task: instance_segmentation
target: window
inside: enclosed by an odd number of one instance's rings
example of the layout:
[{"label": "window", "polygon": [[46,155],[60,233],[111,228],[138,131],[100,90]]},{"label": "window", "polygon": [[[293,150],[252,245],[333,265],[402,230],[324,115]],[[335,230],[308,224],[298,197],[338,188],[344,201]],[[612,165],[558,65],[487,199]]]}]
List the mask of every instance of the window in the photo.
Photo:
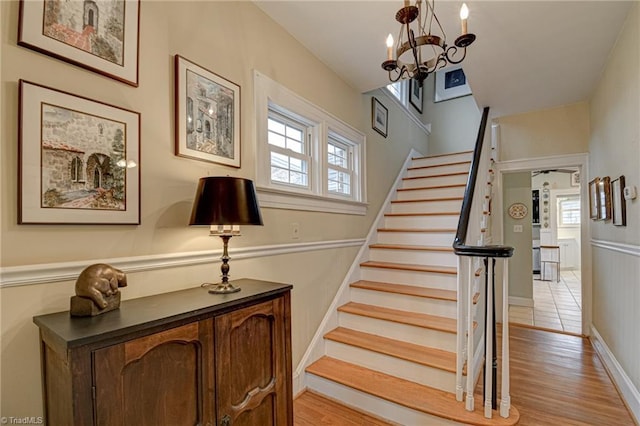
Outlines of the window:
[{"label": "window", "polygon": [[401,80],[390,84],[386,86],[387,89],[402,105],[407,106],[407,88],[408,80]]},{"label": "window", "polygon": [[256,184],[261,205],[267,207],[354,214],[366,214],[365,170],[363,161],[365,153],[365,135],[256,71],[255,75],[257,155],[257,175]]},{"label": "window", "polygon": [[82,162],[79,157],[74,157],[71,162],[71,181],[74,182],[83,182],[82,169]]},{"label": "window", "polygon": [[568,196],[557,197],[558,213],[558,226],[562,227],[565,226],[573,226],[580,225],[580,199],[579,195],[572,195]]}]

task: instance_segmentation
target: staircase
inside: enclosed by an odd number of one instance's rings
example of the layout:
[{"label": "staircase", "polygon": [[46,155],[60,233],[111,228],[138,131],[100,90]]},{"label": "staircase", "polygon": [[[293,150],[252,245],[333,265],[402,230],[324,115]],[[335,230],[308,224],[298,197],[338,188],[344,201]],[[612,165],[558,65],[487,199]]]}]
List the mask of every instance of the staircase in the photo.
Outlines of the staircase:
[{"label": "staircase", "polygon": [[500,425],[515,424],[519,417],[486,419],[481,410],[482,402],[478,401],[476,411],[466,411],[463,404],[456,400],[457,258],[452,248],[473,152],[469,151],[438,156],[413,158],[375,234],[354,276],[360,277],[350,284],[337,311],[336,327],[324,334],[324,354],[306,368],[306,384],[308,388],[348,405],[404,425],[474,424]]}]

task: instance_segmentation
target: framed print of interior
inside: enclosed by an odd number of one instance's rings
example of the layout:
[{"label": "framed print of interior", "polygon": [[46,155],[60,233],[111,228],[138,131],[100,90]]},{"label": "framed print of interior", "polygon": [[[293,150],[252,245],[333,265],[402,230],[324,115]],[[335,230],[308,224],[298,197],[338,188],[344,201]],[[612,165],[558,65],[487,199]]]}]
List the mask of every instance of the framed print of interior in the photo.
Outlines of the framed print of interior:
[{"label": "framed print of interior", "polygon": [[596,177],[591,181],[589,183],[589,217],[594,220],[600,219],[599,215],[600,213],[600,209],[598,189],[600,178]]},{"label": "framed print of interior", "polygon": [[139,0],[129,0],[107,1],[103,0],[85,1],[24,0],[20,1],[20,12],[18,36],[18,44],[31,49],[137,87],[138,82],[139,18],[140,4]]},{"label": "framed print of interior", "polygon": [[140,114],[132,111],[26,81],[19,80],[19,153],[18,224],[140,224]]},{"label": "framed print of interior", "polygon": [[464,96],[471,95],[471,89],[461,66],[454,66],[448,68],[436,71],[435,76],[434,102],[439,102]]},{"label": "framed print of interior", "polygon": [[599,212],[598,219],[607,221],[611,219],[611,184],[609,176],[601,178],[598,183]]},{"label": "framed print of interior", "polygon": [[380,134],[386,138],[388,133],[388,110],[379,100],[372,96],[372,128]]},{"label": "framed print of interior", "polygon": [[410,95],[409,99],[412,106],[421,114],[423,110],[423,86],[415,79],[410,79]]},{"label": "framed print of interior", "polygon": [[625,185],[625,179],[624,175],[622,175],[611,182],[612,213],[612,219],[613,225],[618,226],[626,226],[626,201],[624,197],[623,192]]},{"label": "framed print of interior", "polygon": [[176,54],[175,57],[175,155],[239,168],[241,163],[240,128],[240,86]]}]

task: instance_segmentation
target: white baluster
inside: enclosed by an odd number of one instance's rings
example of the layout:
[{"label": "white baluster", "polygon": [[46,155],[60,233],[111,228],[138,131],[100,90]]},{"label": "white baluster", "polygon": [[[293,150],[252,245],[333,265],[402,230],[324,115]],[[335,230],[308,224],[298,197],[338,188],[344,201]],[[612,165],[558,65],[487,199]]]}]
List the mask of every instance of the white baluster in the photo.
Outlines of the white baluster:
[{"label": "white baluster", "polygon": [[466,305],[465,300],[466,293],[464,290],[464,284],[465,280],[463,267],[464,265],[463,256],[457,256],[458,273],[457,282],[457,295],[458,299],[457,308],[457,327],[456,350],[456,399],[462,403],[463,399],[464,390],[463,385],[463,367],[466,356],[464,347],[465,333],[464,334]]},{"label": "white baluster", "polygon": [[492,345],[493,335],[493,310],[491,305],[493,298],[493,287],[491,278],[493,273],[492,260],[490,258],[485,264],[486,273],[489,281],[487,287],[487,292],[485,301],[487,316],[486,314],[485,335],[485,389],[484,414],[486,418],[492,418],[492,390],[493,386],[492,379],[492,371],[493,349]]},{"label": "white baluster", "polygon": [[474,367],[473,363],[475,352],[474,342],[473,311],[473,281],[475,277],[475,272],[473,269],[474,262],[472,257],[465,259],[468,266],[468,270],[466,282],[466,287],[467,295],[466,300],[467,318],[467,368],[466,383],[467,391],[465,408],[469,411],[474,411],[474,380],[475,374],[473,368]]},{"label": "white baluster", "polygon": [[503,309],[502,332],[502,371],[501,394],[500,413],[501,417],[508,418],[510,409],[510,368],[509,361],[510,357],[509,350],[509,315],[508,311],[509,307],[508,299],[507,295],[509,294],[508,289],[509,285],[508,278],[508,264],[509,258],[504,258],[503,277],[503,288],[502,292],[503,296]]}]

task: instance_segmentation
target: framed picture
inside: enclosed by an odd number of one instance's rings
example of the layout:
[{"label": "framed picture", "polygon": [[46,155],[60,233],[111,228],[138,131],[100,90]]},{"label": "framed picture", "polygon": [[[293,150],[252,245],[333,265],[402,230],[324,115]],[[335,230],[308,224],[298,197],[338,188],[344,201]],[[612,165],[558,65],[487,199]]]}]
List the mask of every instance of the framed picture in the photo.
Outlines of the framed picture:
[{"label": "framed picture", "polygon": [[580,172],[578,171],[574,171],[576,172],[571,173],[570,178],[570,184],[572,187],[576,187],[580,186]]},{"label": "framed picture", "polygon": [[435,76],[434,102],[440,102],[455,98],[471,95],[471,90],[463,70],[461,66],[456,66],[436,71]]},{"label": "framed picture", "polygon": [[422,113],[423,107],[423,85],[419,83],[416,79],[410,79],[410,95],[409,99],[412,106],[420,113]]},{"label": "framed picture", "polygon": [[611,219],[611,185],[609,176],[604,178],[600,179],[598,183],[599,212],[598,219],[607,221]]},{"label": "framed picture", "polygon": [[386,138],[388,133],[388,109],[376,98],[372,96],[372,128]]},{"label": "framed picture", "polygon": [[612,219],[613,225],[618,226],[626,226],[626,201],[624,198],[623,192],[625,185],[625,179],[624,175],[622,175],[611,182],[612,211]]},{"label": "framed picture", "polygon": [[140,114],[135,112],[26,81],[19,80],[19,201],[18,224],[140,224]]},{"label": "framed picture", "polygon": [[598,220],[600,212],[600,200],[598,191],[600,178],[596,176],[596,178],[589,182],[589,217],[594,220]]},{"label": "framed picture", "polygon": [[137,87],[138,83],[139,13],[140,5],[138,0],[102,1],[64,1],[42,0],[21,0],[20,5],[20,12],[18,36],[18,44],[42,53]]},{"label": "framed picture", "polygon": [[175,154],[183,157],[240,168],[240,86],[176,54],[175,56]]}]

